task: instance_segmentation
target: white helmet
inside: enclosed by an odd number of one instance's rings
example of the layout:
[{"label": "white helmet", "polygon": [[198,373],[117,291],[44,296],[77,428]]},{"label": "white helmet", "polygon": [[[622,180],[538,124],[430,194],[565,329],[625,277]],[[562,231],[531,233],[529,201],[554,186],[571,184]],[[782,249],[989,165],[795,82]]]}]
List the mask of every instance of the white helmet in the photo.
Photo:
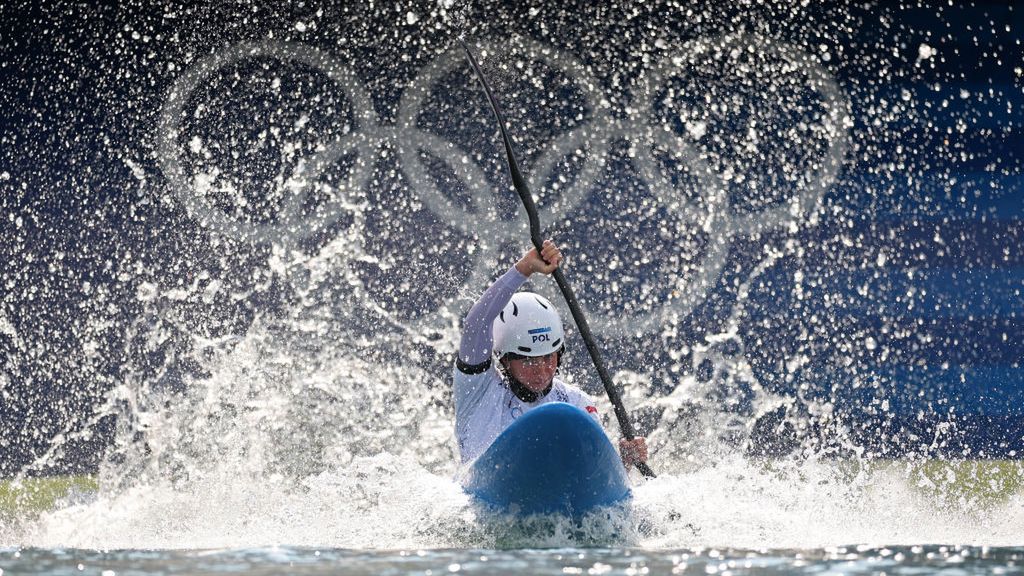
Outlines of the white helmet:
[{"label": "white helmet", "polygon": [[562,349],[564,342],[564,329],[559,315],[552,303],[541,295],[530,292],[517,292],[494,321],[493,328],[494,351],[500,357],[509,353],[531,357],[543,356]]}]

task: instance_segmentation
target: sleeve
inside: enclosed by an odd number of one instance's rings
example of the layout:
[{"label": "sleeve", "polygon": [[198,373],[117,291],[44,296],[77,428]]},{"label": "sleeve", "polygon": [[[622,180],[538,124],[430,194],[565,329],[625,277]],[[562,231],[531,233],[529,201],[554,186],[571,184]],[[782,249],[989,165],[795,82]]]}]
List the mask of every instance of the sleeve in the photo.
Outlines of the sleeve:
[{"label": "sleeve", "polygon": [[489,368],[493,343],[492,326],[494,320],[509,301],[514,293],[528,278],[512,267],[488,288],[470,310],[465,319],[456,364],[457,370],[465,374],[481,374]]},{"label": "sleeve", "polygon": [[455,433],[463,463],[480,455],[501,431],[499,421],[493,417],[497,402],[494,397],[494,390],[500,379],[494,367],[489,367],[479,374],[467,374],[457,368],[453,369],[453,385],[455,404]]}]

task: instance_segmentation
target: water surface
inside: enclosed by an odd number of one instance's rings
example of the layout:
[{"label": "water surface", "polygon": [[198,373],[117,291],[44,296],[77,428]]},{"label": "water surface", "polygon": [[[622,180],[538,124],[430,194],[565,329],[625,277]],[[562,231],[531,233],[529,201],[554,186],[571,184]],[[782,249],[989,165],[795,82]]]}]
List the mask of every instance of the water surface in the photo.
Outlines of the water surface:
[{"label": "water surface", "polygon": [[545,575],[586,574],[848,574],[943,574],[956,575],[1023,573],[1024,548],[941,546],[875,547],[864,546],[801,550],[688,549],[652,550],[621,548],[509,550],[414,550],[372,551],[278,547],[218,550],[172,551],[42,549],[0,550],[0,567],[4,574],[51,574],[55,576],[89,574],[116,575],[221,573],[226,574],[328,574],[377,575],[424,574],[428,575],[518,573]]}]

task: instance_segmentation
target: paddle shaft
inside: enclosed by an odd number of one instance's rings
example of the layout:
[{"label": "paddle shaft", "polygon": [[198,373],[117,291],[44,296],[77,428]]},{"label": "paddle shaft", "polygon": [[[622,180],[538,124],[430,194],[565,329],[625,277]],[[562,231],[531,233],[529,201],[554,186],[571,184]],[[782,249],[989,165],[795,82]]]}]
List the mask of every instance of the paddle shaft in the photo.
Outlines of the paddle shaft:
[{"label": "paddle shaft", "polygon": [[[569,308],[608,397],[611,403],[622,434],[627,440],[632,440],[637,436],[617,389],[611,379],[578,301],[561,269],[556,267],[553,276]],[[542,246],[541,227],[537,210],[527,183],[520,170],[511,139],[506,128],[506,123],[481,69],[468,45],[460,38],[461,43],[484,91],[499,126],[507,156],[507,160],[513,183],[527,213],[529,220],[531,240],[539,256]],[[646,463],[640,462],[635,464],[644,476],[654,478],[655,474]]]}]

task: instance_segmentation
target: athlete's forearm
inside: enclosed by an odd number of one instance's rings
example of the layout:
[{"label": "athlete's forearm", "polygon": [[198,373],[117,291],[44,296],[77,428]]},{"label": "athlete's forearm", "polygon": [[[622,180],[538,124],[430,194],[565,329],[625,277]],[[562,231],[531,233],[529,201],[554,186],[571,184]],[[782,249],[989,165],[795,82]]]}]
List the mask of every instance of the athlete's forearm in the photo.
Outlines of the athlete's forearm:
[{"label": "athlete's forearm", "polygon": [[470,310],[465,319],[459,350],[459,357],[466,365],[479,365],[490,357],[493,344],[492,323],[516,291],[528,279],[514,267],[492,283]]}]

